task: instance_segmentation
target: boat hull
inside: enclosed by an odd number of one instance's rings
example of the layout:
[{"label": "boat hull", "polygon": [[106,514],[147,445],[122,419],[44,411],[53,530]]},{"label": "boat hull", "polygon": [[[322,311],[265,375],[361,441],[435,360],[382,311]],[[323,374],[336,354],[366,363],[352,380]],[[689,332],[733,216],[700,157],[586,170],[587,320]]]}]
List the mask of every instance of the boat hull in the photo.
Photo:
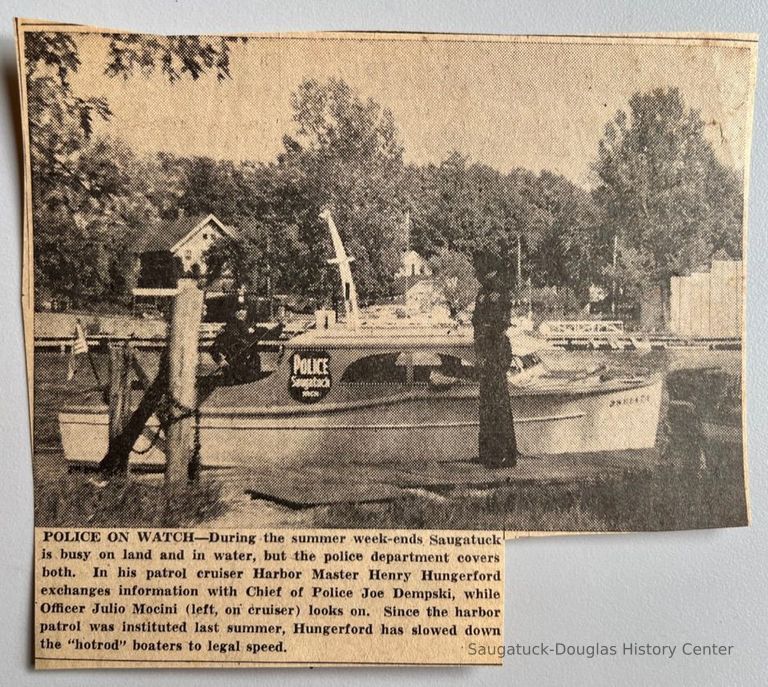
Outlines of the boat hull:
[{"label": "boat hull", "polygon": [[[478,456],[478,400],[476,390],[470,392],[414,395],[355,406],[313,410],[205,407],[201,411],[199,427],[202,465],[208,467],[250,466],[255,467],[325,464],[329,461],[357,463],[467,460]],[[516,388],[512,390],[513,415],[519,451],[525,455],[577,454],[652,448],[655,444],[661,403],[662,383],[660,376],[640,385],[568,395],[552,393],[529,394]],[[108,416],[103,406],[66,409],[58,415],[65,457],[70,463],[97,466],[104,457],[108,442]],[[158,432],[159,420],[153,416],[134,446],[131,465],[161,469],[165,462],[164,439]]]}]

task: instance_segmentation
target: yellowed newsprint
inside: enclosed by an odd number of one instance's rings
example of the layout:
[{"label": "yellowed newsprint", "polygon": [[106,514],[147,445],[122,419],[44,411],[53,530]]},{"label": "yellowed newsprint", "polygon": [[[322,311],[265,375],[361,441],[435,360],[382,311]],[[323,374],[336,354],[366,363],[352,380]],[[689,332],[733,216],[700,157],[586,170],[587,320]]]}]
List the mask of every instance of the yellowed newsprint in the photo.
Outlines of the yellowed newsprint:
[{"label": "yellowed newsprint", "polygon": [[275,531],[239,530],[36,529],[35,580],[35,664],[36,668],[333,666],[338,665],[500,665],[502,658],[489,648],[503,644],[503,535],[493,532],[306,530]]},{"label": "yellowed newsprint", "polygon": [[19,19],[17,37],[25,174],[23,303],[32,427],[36,535],[35,658],[38,667],[493,663],[485,647],[501,641],[503,539],[534,534],[649,531],[748,526],[749,514],[744,431],[745,246],[757,37],[744,34],[532,36],[348,33],[168,36]]}]

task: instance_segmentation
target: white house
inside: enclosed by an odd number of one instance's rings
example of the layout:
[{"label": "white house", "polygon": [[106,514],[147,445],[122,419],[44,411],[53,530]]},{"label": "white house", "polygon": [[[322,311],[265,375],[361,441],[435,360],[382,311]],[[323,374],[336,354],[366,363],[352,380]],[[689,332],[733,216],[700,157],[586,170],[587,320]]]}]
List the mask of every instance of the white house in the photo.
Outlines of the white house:
[{"label": "white house", "polygon": [[141,251],[142,255],[168,252],[174,257],[180,259],[183,271],[201,275],[207,271],[203,253],[217,240],[224,237],[234,238],[235,234],[234,229],[225,225],[213,214],[200,214],[192,216],[182,215],[172,222],[160,226],[149,239]]},{"label": "white house", "polygon": [[432,277],[432,271],[427,261],[413,249],[403,254],[399,268],[395,273],[394,291],[397,298],[401,300],[409,317],[443,322],[450,321],[450,314],[445,302],[445,298]]},{"label": "white house", "polygon": [[395,277],[431,276],[432,272],[426,260],[420,256],[415,250],[409,250],[403,254],[401,264],[398,270],[395,274]]}]

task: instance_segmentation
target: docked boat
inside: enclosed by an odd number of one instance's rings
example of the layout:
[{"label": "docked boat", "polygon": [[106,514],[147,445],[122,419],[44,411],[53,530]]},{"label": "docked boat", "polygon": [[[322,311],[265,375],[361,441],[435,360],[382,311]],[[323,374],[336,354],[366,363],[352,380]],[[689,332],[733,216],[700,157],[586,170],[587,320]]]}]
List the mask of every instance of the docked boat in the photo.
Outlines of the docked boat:
[{"label": "docked boat", "polygon": [[[322,464],[332,459],[337,462],[442,461],[470,460],[478,456],[479,396],[472,328],[464,326],[361,327],[348,260],[329,217],[342,279],[348,324],[311,329],[287,341],[273,367],[254,382],[217,388],[203,401],[197,414],[202,466],[279,466]],[[536,340],[510,333],[514,361],[507,375],[519,452],[525,455],[575,454],[650,448],[655,445],[662,393],[661,375],[636,374],[612,375],[602,368],[569,372],[549,370],[536,352]],[[58,415],[65,457],[72,463],[96,465],[104,458],[108,442],[108,409],[103,403],[68,407]],[[158,417],[152,417],[134,446],[130,463],[162,467],[165,457]]]},{"label": "docked boat", "polygon": [[[326,330],[311,330],[287,342],[276,369],[255,382],[215,389],[201,406],[199,424],[202,465],[214,466],[307,464],[340,459],[354,462],[409,461],[424,459],[447,461],[471,459],[478,456],[479,388],[475,374],[472,332],[466,328],[393,332],[386,329],[350,331],[338,328]],[[525,455],[568,454],[649,448],[655,445],[663,381],[658,376],[606,376],[603,370],[566,373],[550,372],[534,352],[514,356],[508,379],[519,451]],[[108,439],[108,410],[103,404],[65,408],[59,416],[64,452],[69,461],[97,465],[105,455]],[[162,441],[151,444],[160,424],[154,416],[135,445],[131,463],[162,465],[165,460]]]}]

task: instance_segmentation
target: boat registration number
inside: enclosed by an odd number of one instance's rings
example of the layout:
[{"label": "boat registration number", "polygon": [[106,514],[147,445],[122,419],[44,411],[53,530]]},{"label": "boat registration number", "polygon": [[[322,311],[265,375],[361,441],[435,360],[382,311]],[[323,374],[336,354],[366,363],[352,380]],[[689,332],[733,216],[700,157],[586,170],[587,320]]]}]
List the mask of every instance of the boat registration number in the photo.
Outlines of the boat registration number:
[{"label": "boat registration number", "polygon": [[628,405],[634,405],[648,403],[650,402],[650,395],[646,394],[640,394],[640,395],[616,399],[611,400],[609,406],[610,407]]}]

